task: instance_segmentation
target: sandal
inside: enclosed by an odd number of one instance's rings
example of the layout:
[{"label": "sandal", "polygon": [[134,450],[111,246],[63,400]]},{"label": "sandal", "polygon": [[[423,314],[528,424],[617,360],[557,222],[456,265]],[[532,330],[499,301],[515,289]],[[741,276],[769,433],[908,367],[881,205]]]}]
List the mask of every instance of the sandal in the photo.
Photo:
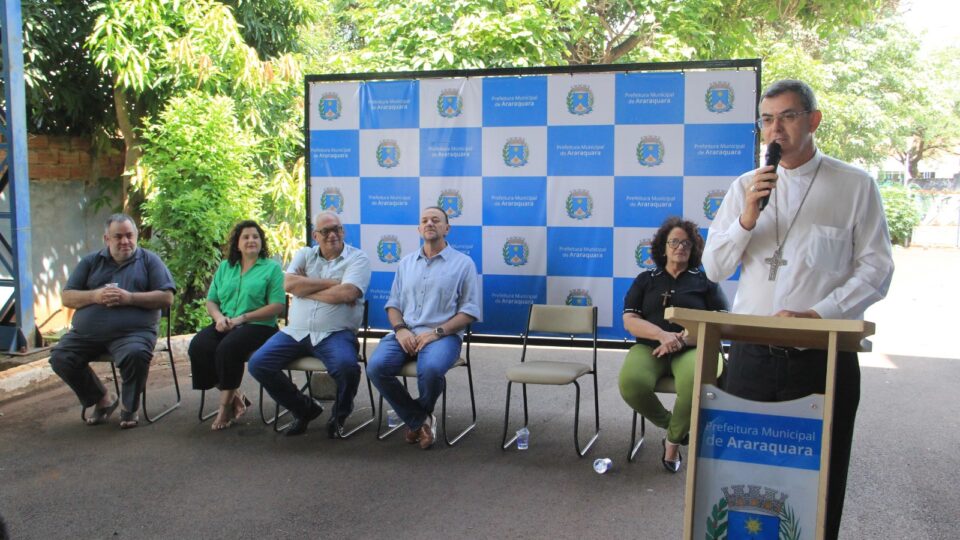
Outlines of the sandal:
[{"label": "sandal", "polygon": [[233,403],[233,419],[236,420],[246,412],[248,407],[252,405],[251,401],[244,395],[238,391],[234,394]]},{"label": "sandal", "polygon": [[139,425],[139,421],[137,413],[121,410],[120,415],[120,428],[122,430],[135,428]]},{"label": "sandal", "polygon": [[89,426],[99,425],[105,423],[117,408],[119,405],[119,397],[117,397],[111,404],[105,407],[95,407],[91,416],[86,419],[86,424]]}]

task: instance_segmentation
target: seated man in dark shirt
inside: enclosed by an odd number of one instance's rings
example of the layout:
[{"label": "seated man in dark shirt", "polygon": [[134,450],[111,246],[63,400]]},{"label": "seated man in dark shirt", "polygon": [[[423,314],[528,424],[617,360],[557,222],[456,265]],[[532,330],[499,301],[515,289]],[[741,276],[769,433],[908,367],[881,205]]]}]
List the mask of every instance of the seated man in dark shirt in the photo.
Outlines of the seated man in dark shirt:
[{"label": "seated man in dark shirt", "polygon": [[[120,428],[125,429],[138,426],[138,399],[144,388],[157,337],[160,310],[171,306],[175,289],[171,273],[155,253],[137,247],[138,231],[132,219],[125,214],[114,214],[107,220],[104,237],[106,248],[83,257],[70,276],[62,294],[63,305],[77,310],[72,321],[72,328],[52,351],[50,361],[52,368],[74,391],[84,407],[96,407],[87,420],[89,426],[104,423],[117,407],[121,405]],[[111,395],[89,366],[89,362],[108,352],[120,371],[122,382],[121,398]]]}]

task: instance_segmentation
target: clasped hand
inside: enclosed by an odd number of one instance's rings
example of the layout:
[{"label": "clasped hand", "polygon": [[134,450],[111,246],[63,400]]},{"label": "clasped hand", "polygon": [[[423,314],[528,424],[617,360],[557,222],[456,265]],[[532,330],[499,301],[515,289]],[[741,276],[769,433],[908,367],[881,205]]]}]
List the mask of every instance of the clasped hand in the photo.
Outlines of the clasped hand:
[{"label": "clasped hand", "polygon": [[411,330],[404,328],[396,332],[396,338],[404,352],[411,356],[417,354],[428,344],[440,338],[435,332],[430,331],[426,331],[418,335],[413,334]]},{"label": "clasped hand", "polygon": [[131,304],[132,297],[131,293],[119,287],[113,286],[107,286],[96,290],[95,297],[95,302],[108,307],[113,307]]},{"label": "clasped hand", "polygon": [[681,350],[686,344],[683,336],[683,332],[670,332],[662,331],[658,337],[660,345],[652,351],[652,354],[657,357],[661,357]]}]

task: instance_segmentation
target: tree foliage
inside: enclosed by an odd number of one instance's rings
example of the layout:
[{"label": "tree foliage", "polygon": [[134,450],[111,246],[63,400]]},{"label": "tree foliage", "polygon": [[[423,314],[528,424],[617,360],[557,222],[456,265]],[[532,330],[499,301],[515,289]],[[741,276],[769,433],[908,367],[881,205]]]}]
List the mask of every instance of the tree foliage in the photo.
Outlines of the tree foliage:
[{"label": "tree foliage", "polygon": [[329,3],[321,22],[338,27],[324,43],[315,43],[314,52],[328,45],[335,52],[328,61],[319,60],[310,67],[333,71],[352,71],[472,68],[678,60],[697,60],[754,56],[758,35],[764,28],[794,22],[819,35],[870,22],[882,6],[891,0],[813,0],[801,2],[773,2],[766,0],[554,0],[548,3],[535,0],[411,0],[400,4],[389,0],[340,0]]},{"label": "tree foliage", "polygon": [[890,156],[898,157],[913,178],[918,176],[920,160],[954,150],[960,143],[960,94],[954,81],[960,79],[960,63],[957,48],[944,49],[928,54],[923,51],[917,38],[907,30],[895,14],[887,13],[885,17],[863,28],[851,30],[847,35],[825,40],[806,30],[794,27],[787,40],[782,34],[769,34],[761,46],[764,59],[763,85],[781,78],[797,78],[807,81],[817,90],[820,108],[824,111],[824,120],[817,134],[818,145],[826,152],[839,158],[869,166],[878,166]]},{"label": "tree foliage", "polygon": [[90,13],[91,2],[87,0],[39,0],[23,3],[23,41],[28,130],[32,133],[73,134],[96,134],[102,130],[111,131],[115,123],[112,102],[112,85],[110,79],[98,68],[84,49],[83,44],[93,27],[93,18]]},{"label": "tree foliage", "polygon": [[[144,140],[150,149],[141,160],[141,173],[149,179],[150,190],[146,196],[145,223],[156,231],[148,243],[162,258],[175,277],[178,288],[178,299],[173,319],[176,330],[194,330],[208,321],[203,307],[206,290],[221,259],[221,249],[233,225],[240,220],[258,217],[253,143],[239,126],[232,99],[222,96],[212,98],[196,91],[171,100],[155,121],[144,130]],[[235,134],[226,138],[225,133]]]},{"label": "tree foliage", "polygon": [[886,184],[879,187],[884,204],[884,209],[891,238],[891,242],[896,245],[909,246],[914,228],[919,224],[921,216],[917,203],[909,188],[899,184]]}]

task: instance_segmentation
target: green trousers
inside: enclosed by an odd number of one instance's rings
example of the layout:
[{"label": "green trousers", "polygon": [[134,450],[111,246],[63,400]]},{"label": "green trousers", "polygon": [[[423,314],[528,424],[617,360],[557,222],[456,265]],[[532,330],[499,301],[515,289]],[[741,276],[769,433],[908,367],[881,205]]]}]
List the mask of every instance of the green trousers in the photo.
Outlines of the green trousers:
[{"label": "green trousers", "polygon": [[[673,354],[658,358],[652,355],[653,348],[643,344],[636,344],[628,352],[619,376],[619,386],[621,395],[627,404],[655,425],[667,430],[667,441],[679,444],[689,433],[692,402],[692,392],[697,352],[695,348],[690,348],[679,354]],[[677,393],[673,411],[666,410],[654,392],[657,381],[662,377],[673,374]]]}]

